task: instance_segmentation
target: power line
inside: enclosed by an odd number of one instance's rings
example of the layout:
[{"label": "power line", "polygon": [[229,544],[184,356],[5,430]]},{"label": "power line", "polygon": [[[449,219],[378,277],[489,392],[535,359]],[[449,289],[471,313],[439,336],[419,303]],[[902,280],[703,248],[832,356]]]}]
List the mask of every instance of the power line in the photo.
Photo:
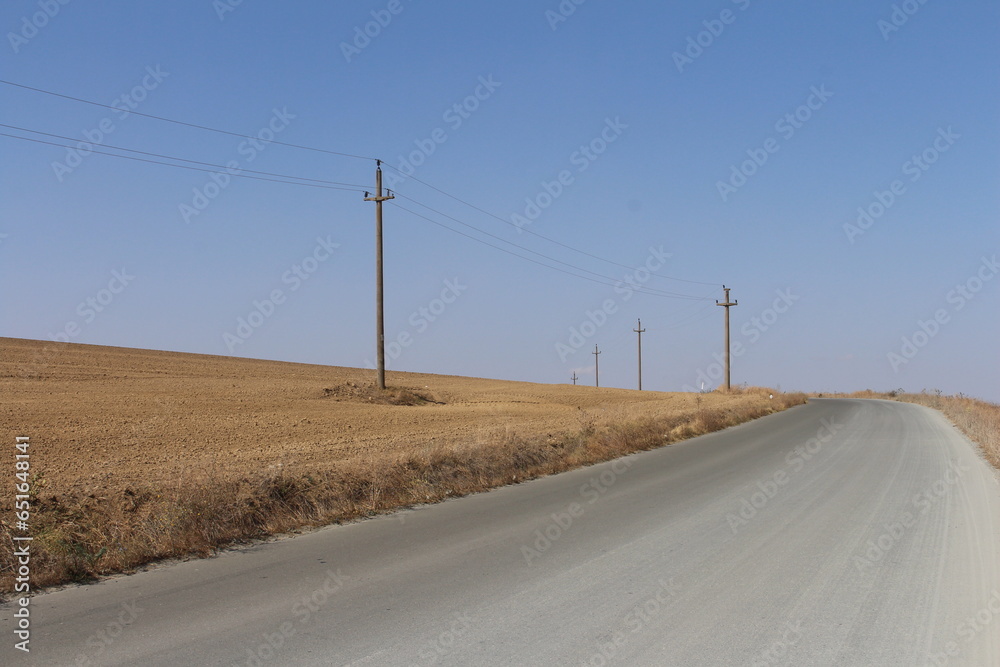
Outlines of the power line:
[{"label": "power line", "polygon": [[[258,139],[257,137],[197,124],[177,120],[127,109],[126,113],[175,124],[247,139]],[[12,82],[0,79],[0,84],[12,86],[48,95],[104,108],[112,109],[118,111],[126,111],[121,108],[59,93]],[[271,140],[270,143],[306,150],[357,159],[374,161],[376,158],[323,149],[275,140]]]},{"label": "power line", "polygon": [[[541,254],[505,240],[500,240],[519,249],[539,256],[543,258],[598,277],[594,278],[576,273],[530,258],[448,226],[440,222],[395,203],[394,206],[417,217],[477,242],[505,253],[565,274],[600,284],[615,287],[623,282],[613,277],[595,273]],[[632,289],[637,292],[659,297],[697,301],[703,301],[707,298],[667,292],[633,284]],[[462,222],[433,209],[429,209],[435,212],[489,236],[496,237],[473,226]]]},{"label": "power line", "polygon": [[[589,253],[529,229],[527,229],[464,200],[411,175],[407,175],[400,170],[387,163],[386,166],[399,172],[408,178],[460,203],[497,220],[532,235],[569,250],[609,264],[624,268],[632,269],[633,267]],[[695,281],[656,274],[656,277],[665,279],[694,284],[717,286],[718,283]]]},{"label": "power line", "polygon": [[[613,277],[597,273],[543,254],[497,236],[424,204],[412,198],[398,195],[418,205],[464,226],[504,243],[552,262],[607,280],[615,281]],[[247,172],[276,178],[259,178],[263,180],[319,187],[330,186],[349,186],[346,188],[330,188],[334,189],[355,189],[361,192],[366,186],[361,185],[307,178],[269,172],[245,169],[240,172]],[[155,153],[105,144],[100,144],[101,147],[164,159],[200,165],[230,171],[223,165],[193,160]],[[87,151],[103,155],[207,172],[215,173],[213,169],[201,169],[154,160],[149,160],[92,149]],[[74,138],[1,123],[1,127],[75,142]],[[644,293],[694,300],[704,300],[698,297],[648,288],[641,288]],[[65,148],[72,150],[71,146],[3,133],[0,135],[12,138]],[[491,244],[486,244],[496,249],[502,249]],[[447,226],[441,225],[452,231],[456,231]],[[527,259],[515,253],[510,254]],[[315,186],[318,182],[325,186]],[[241,174],[233,173],[235,177]],[[618,284],[613,282],[604,284]]]},{"label": "power line", "polygon": [[[102,151],[93,148],[92,153],[171,167],[210,173],[218,173],[217,170],[177,164]],[[283,180],[237,173],[230,176],[235,177],[289,184],[294,185],[326,189],[350,191],[364,191],[361,189],[326,185],[289,180]],[[0,133],[1,136],[36,143],[66,148],[74,148],[62,144],[4,133]]]},{"label": "power line", "polygon": [[[545,259],[594,276],[608,280],[614,280],[614,278],[588,270],[548,256],[507,240],[471,225],[409,197],[399,196],[464,226],[504,243]],[[185,159],[167,155],[131,149],[100,143],[102,147],[165,159],[212,167],[226,170],[226,166],[205,162]],[[362,189],[368,186],[362,185],[306,178],[268,172],[245,169],[240,169],[246,172],[286,179],[309,181],[331,185],[340,185]],[[76,142],[75,138],[0,123],[0,127],[8,128],[40,135]],[[693,296],[646,288],[647,293],[653,293],[665,296],[672,296],[680,298],[689,298]],[[101,153],[115,157],[129,157],[115,155],[110,153]],[[31,138],[19,137],[26,140]]]},{"label": "power line", "polygon": [[[155,153],[126,148],[103,143],[97,145],[101,147],[182,162],[213,167],[223,170],[230,171],[228,166],[193,160]],[[239,167],[239,172],[246,172],[289,179],[334,185],[346,186],[362,190],[368,186],[364,185],[301,177],[254,170]],[[0,127],[71,141],[78,142],[75,138],[0,123]],[[108,153],[104,154],[113,155]]]},{"label": "power line", "polygon": [[505,253],[539,265],[548,268],[576,277],[592,281],[604,285],[613,285],[609,283],[573,273],[544,263],[534,259],[519,254],[502,247],[493,244],[461,231],[452,228],[440,222],[402,206],[398,204],[393,205],[399,209],[433,224],[477,242]]},{"label": "power line", "polygon": [[[408,197],[400,195],[397,191],[396,195],[457,223],[494,239],[550,261],[596,277],[614,281],[614,277],[594,272],[538,252],[510,241],[488,232]],[[665,296],[703,300],[705,299],[691,295],[669,292],[652,288],[643,288],[649,293],[655,293]],[[633,267],[626,267],[634,271]]]},{"label": "power line", "polygon": [[[605,281],[571,272],[522,255],[448,226],[438,221],[409,209],[394,203],[395,207],[433,224],[482,244],[532,263],[579,278],[607,286],[615,287],[618,283]],[[645,288],[640,287],[636,291],[664,298],[681,298],[691,300],[703,300],[697,297],[676,297],[654,291],[649,291]]]},{"label": "power line", "polygon": [[[571,251],[602,262],[622,268],[633,270],[635,268],[622,263],[613,261],[574,247],[562,242],[529,229],[525,229],[508,220],[494,214],[429,183],[412,175],[408,175],[386,162],[386,166],[398,172],[404,176],[462,204],[506,224],[513,226],[532,235]],[[253,136],[212,127],[140,112],[131,110],[125,112],[134,114],[138,116],[226,135],[249,139],[258,139]],[[4,80],[0,80],[0,84],[11,86],[51,96],[99,107],[120,111],[125,111],[118,107],[52,91]],[[304,150],[350,158],[383,162],[374,157],[335,151],[281,141],[272,138],[268,143]],[[713,283],[684,279],[658,274],[650,274],[657,278],[693,284],[714,285],[718,283]],[[209,164],[195,161],[120,148],[115,149],[120,150],[198,164]],[[545,256],[518,245],[512,244],[528,252],[539,255],[558,263],[570,266],[578,270],[595,275],[602,275]],[[282,175],[274,175],[280,178],[304,181],[313,181],[317,183],[337,183],[332,181],[325,181]],[[165,163],[126,156],[122,156],[95,150],[95,153],[160,164]],[[22,137],[18,137],[11,135],[1,135],[25,140],[34,141],[38,143],[49,143]],[[313,187],[324,187],[328,189],[348,189],[333,187],[326,185],[313,185]],[[259,178],[242,174],[243,178],[255,178],[259,180],[275,180],[267,178]],[[502,241],[507,242],[496,236],[475,228],[482,233]],[[202,171],[206,170],[178,165],[167,165]],[[674,295],[678,298],[694,298],[689,295]],[[351,186],[351,188],[364,187],[351,184],[342,184]],[[304,182],[295,184],[304,185],[310,185]],[[253,172],[269,175],[267,172]],[[287,180],[275,182],[292,182]],[[23,131],[34,132],[32,129]],[[59,146],[65,148],[72,148],[65,146]],[[652,291],[649,287],[644,289]],[[411,199],[415,203],[423,205]]]},{"label": "power line", "polygon": [[707,319],[714,315],[705,312],[714,304],[709,302],[704,304],[702,307],[670,324],[661,328],[665,330],[671,330],[684,327],[699,321]]}]

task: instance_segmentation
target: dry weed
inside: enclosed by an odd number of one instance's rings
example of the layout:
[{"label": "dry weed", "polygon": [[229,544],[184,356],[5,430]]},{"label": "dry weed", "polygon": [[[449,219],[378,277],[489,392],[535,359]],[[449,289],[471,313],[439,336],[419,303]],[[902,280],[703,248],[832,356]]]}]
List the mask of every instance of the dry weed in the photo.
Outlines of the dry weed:
[{"label": "dry weed", "polygon": [[[340,464],[328,472],[293,475],[279,468],[259,477],[183,476],[169,485],[126,489],[104,496],[75,494],[45,495],[44,480],[36,480],[33,506],[32,583],[33,589],[130,571],[156,560],[207,555],[219,548],[309,526],[349,521],[419,503],[432,502],[604,461],[732,426],[807,401],[803,394],[780,394],[767,390],[745,390],[723,407],[703,408],[699,402],[686,415],[667,417],[630,417],[628,410],[613,410],[601,416],[581,412],[578,432],[523,436],[511,427],[483,433],[479,442],[439,443],[416,446],[406,455],[376,456]],[[15,565],[10,526],[4,523],[0,532],[0,592],[13,590]],[[363,399],[371,393],[357,384],[342,390],[350,400]],[[389,400],[410,400],[405,393]]]}]

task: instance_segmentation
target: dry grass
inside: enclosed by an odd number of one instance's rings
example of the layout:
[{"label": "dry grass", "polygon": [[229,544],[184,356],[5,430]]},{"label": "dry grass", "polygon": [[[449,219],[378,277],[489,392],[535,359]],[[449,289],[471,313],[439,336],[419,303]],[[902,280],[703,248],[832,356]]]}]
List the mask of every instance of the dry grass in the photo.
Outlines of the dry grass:
[{"label": "dry grass", "polygon": [[877,392],[870,390],[865,390],[846,395],[855,398],[876,398],[901,401],[919,404],[938,410],[948,418],[971,440],[980,446],[989,462],[1000,470],[1000,405],[961,395],[943,395],[940,391],[915,393],[907,393],[900,389],[887,392]]},{"label": "dry grass", "polygon": [[[484,435],[479,441],[431,446],[404,454],[396,453],[343,463],[331,470],[313,474],[278,472],[267,475],[234,478],[212,477],[164,485],[110,491],[105,495],[73,493],[47,494],[43,478],[33,483],[32,585],[34,589],[129,571],[160,559],[208,555],[222,547],[306,527],[349,521],[415,504],[433,502],[600,462],[733,426],[807,401],[804,394],[782,394],[761,388],[749,388],[727,405],[708,408],[699,403],[690,414],[665,417],[628,417],[625,413],[602,425],[581,410],[580,430],[571,433],[523,436],[509,428]],[[10,526],[3,523],[0,547],[0,592],[12,591],[14,566]],[[354,385],[343,391],[364,400],[369,390]],[[389,401],[411,401],[410,396],[390,394]]]}]

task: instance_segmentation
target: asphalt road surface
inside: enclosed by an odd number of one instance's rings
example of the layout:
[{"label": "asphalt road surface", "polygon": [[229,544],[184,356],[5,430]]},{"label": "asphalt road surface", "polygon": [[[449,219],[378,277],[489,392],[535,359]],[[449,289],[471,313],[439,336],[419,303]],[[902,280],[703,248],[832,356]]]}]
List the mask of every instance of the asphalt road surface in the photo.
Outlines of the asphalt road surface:
[{"label": "asphalt road surface", "polygon": [[348,525],[36,597],[31,604],[31,653],[14,650],[13,606],[0,607],[0,664],[61,665],[999,665],[1000,650],[1000,486],[973,446],[937,412],[913,405],[869,400],[827,399],[695,440],[569,473]]}]

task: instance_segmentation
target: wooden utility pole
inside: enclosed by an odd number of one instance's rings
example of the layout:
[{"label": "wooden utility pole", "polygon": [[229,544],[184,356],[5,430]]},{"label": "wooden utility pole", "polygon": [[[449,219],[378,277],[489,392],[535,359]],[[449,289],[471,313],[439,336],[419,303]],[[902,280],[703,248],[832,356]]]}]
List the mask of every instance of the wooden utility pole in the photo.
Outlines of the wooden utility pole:
[{"label": "wooden utility pole", "polygon": [[574,387],[576,384],[576,382],[578,378],[575,372],[575,370],[572,377],[572,379],[571,377]]},{"label": "wooden utility pole", "polygon": [[383,305],[383,236],[382,205],[383,201],[394,199],[390,191],[387,196],[383,196],[381,161],[377,159],[376,180],[376,192],[373,198],[365,191],[365,201],[374,201],[376,205],[376,325],[377,351],[377,385],[380,390],[386,389],[385,380],[384,328]]},{"label": "wooden utility pole", "polygon": [[598,355],[601,353],[598,349],[598,347],[595,343],[595,351],[591,354],[594,354],[595,358],[595,386],[599,388],[599,360]]},{"label": "wooden utility pole", "polygon": [[642,391],[642,367],[641,344],[641,334],[646,331],[641,326],[641,318],[638,321],[638,328],[632,330],[638,334],[638,390]]},{"label": "wooden utility pole", "polygon": [[723,289],[725,294],[725,300],[721,303],[716,299],[716,305],[721,306],[725,308],[725,389],[727,393],[731,390],[730,343],[730,319],[729,308],[738,305],[738,301],[730,302],[730,289],[723,285]]}]

